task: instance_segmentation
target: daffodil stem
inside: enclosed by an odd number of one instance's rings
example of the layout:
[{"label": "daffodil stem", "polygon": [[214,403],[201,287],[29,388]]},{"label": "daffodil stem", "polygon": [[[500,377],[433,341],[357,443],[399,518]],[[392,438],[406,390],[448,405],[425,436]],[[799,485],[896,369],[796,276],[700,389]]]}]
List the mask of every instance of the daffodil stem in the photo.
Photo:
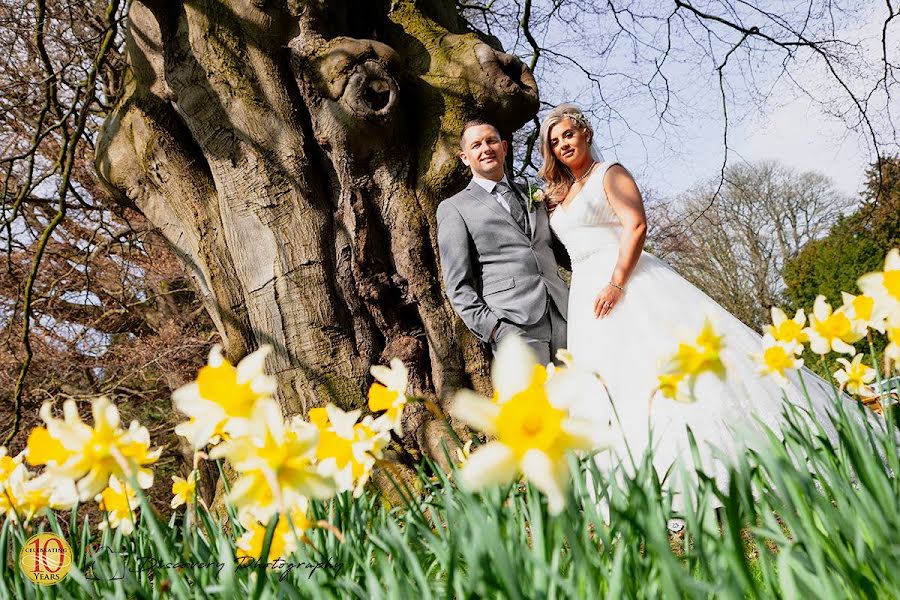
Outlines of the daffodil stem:
[{"label": "daffodil stem", "polygon": [[891,400],[890,390],[884,390],[884,381],[881,375],[877,355],[875,350],[871,332],[869,329],[867,333],[868,344],[876,375],[876,380],[879,385],[879,398],[882,408],[882,414],[886,416],[885,412],[884,412]]}]

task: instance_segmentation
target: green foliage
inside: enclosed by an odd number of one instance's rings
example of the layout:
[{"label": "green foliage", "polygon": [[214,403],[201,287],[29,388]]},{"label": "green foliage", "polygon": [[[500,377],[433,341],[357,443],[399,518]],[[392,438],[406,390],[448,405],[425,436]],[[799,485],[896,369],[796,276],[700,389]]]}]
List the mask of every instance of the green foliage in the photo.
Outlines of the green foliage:
[{"label": "green foliage", "polygon": [[861,275],[868,272],[882,270],[886,249],[879,244],[872,232],[862,226],[861,216],[857,214],[840,220],[831,230],[828,236],[808,243],[795,258],[786,263],[783,274],[789,298],[794,308],[810,309],[818,295],[823,294],[834,307],[842,304],[841,291],[859,294],[856,282]]},{"label": "green foliage", "polygon": [[834,306],[842,303],[840,291],[859,293],[855,282],[864,273],[881,270],[887,250],[900,245],[900,156],[885,158],[869,168],[861,205],[855,213],[838,221],[826,237],[809,243],[792,259],[787,262],[783,271],[788,298],[795,308],[810,308],[818,294],[824,294]]},{"label": "green foliage", "polygon": [[[77,564],[64,583],[39,589],[25,579],[13,562],[28,534],[7,520],[0,531],[0,598],[186,597],[267,598],[565,598],[640,597],[790,598],[893,597],[900,595],[900,549],[894,537],[900,528],[900,462],[893,436],[876,435],[873,424],[839,405],[836,421],[838,439],[832,440],[797,407],[789,408],[782,440],[772,432],[764,448],[742,454],[731,468],[728,488],[721,490],[701,473],[685,516],[688,536],[672,539],[664,527],[672,507],[646,455],[631,476],[604,478],[589,459],[571,462],[576,472],[566,511],[553,518],[541,496],[531,485],[513,484],[475,495],[458,488],[451,479],[420,474],[424,495],[405,493],[409,505],[388,510],[371,494],[355,500],[346,493],[326,503],[312,503],[312,519],[327,521],[343,533],[344,542],[326,527],[308,530],[309,542],[287,561],[297,566],[266,569],[236,562],[233,538],[198,505],[196,519],[174,514],[168,525],[159,522],[145,502],[134,535],[127,537],[107,531],[93,540],[87,527],[68,526]],[[151,557],[156,561],[136,564],[136,557]],[[62,534],[59,524],[51,517],[50,527]]]}]

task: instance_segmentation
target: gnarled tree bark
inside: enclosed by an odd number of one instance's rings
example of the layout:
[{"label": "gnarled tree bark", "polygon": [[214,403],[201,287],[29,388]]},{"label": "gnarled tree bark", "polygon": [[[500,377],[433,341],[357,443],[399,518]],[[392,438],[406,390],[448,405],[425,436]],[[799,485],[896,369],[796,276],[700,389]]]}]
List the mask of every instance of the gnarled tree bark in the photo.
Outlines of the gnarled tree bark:
[{"label": "gnarled tree bark", "polygon": [[[98,172],[120,202],[138,209],[156,225],[189,267],[232,360],[266,342],[275,346],[267,367],[279,380],[278,398],[288,415],[331,401],[346,409],[364,406],[370,366],[399,356],[410,368],[412,391],[435,400],[442,409],[448,392],[460,386],[488,387],[485,354],[453,312],[443,292],[439,274],[434,213],[439,201],[462,187],[466,175],[456,156],[461,125],[476,115],[488,117],[507,134],[525,123],[538,109],[536,81],[522,63],[476,33],[464,31],[452,0],[334,1],[282,0],[170,2],[137,0],[131,5],[127,42],[128,70],[125,91],[105,124],[96,159]],[[440,459],[441,421],[421,404],[406,412],[404,447]]]}]

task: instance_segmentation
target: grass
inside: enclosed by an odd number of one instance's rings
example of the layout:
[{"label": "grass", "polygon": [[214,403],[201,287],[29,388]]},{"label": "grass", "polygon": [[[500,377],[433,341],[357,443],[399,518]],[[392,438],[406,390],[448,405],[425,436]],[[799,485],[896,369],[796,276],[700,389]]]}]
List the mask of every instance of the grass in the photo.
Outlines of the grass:
[{"label": "grass", "polygon": [[[760,598],[769,597],[851,597],[884,598],[900,596],[900,546],[894,537],[900,526],[897,444],[838,406],[838,440],[832,440],[798,409],[791,407],[782,439],[771,434],[767,448],[742,455],[731,468],[729,486],[722,491],[701,473],[693,509],[686,511],[687,535],[672,538],[664,527],[672,508],[646,455],[632,478],[604,478],[589,459],[571,460],[574,483],[565,512],[549,517],[544,500],[534,488],[521,482],[474,495],[458,488],[451,479],[426,464],[420,470],[421,491],[403,490],[408,505],[389,509],[372,493],[355,500],[346,493],[326,503],[312,503],[312,518],[330,523],[341,535],[326,527],[307,530],[308,541],[295,555],[269,569],[236,561],[233,537],[223,527],[198,505],[189,519],[181,511],[163,523],[144,501],[136,533],[127,537],[107,530],[99,534],[73,510],[66,528],[52,514],[47,525],[58,532],[68,531],[77,565],[63,583],[42,589],[28,582],[13,563],[30,532],[7,520],[0,530],[0,598],[200,597],[259,598],[499,598],[672,597]],[[589,487],[585,475],[589,470],[595,483]],[[608,521],[601,506],[608,505]]]}]

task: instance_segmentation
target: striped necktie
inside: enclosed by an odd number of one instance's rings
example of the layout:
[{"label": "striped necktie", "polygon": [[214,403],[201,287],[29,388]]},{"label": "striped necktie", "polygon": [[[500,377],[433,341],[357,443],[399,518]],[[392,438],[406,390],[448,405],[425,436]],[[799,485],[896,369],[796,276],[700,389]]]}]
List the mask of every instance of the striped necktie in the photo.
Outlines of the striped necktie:
[{"label": "striped necktie", "polygon": [[496,189],[506,201],[509,207],[511,216],[530,239],[531,234],[528,220],[526,216],[526,205],[520,194],[516,193],[505,181],[501,181],[496,184]]}]

